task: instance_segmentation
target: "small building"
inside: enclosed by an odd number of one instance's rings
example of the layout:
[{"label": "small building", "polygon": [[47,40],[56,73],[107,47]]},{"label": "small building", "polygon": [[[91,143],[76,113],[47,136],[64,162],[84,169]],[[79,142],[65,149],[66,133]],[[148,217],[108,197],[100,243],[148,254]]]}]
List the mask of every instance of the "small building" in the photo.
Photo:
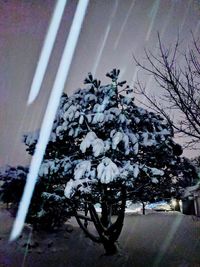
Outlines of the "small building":
[{"label": "small building", "polygon": [[182,197],[182,207],[181,209],[183,214],[192,215],[196,215],[194,216],[200,217],[200,183],[196,184],[198,185],[188,187],[186,188]]}]

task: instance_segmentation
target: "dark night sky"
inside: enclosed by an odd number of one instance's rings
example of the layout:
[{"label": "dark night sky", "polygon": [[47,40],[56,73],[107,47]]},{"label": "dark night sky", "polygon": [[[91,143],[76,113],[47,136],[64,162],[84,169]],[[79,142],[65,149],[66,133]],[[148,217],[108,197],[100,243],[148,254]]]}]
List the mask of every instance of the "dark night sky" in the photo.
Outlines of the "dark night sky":
[{"label": "dark night sky", "polygon": [[[182,50],[189,45],[192,39],[191,30],[198,38],[200,31],[200,1],[191,0],[91,0],[89,5],[70,70],[65,89],[69,94],[82,85],[86,74],[91,71],[106,84],[107,80],[103,77],[105,73],[115,67],[121,69],[121,78],[127,80],[129,84],[133,85],[136,75],[136,68],[132,57],[133,53],[141,60],[143,60],[145,47],[156,53],[157,47],[157,32],[159,32],[163,41],[167,45],[173,44],[176,40],[178,32],[182,41]],[[1,0],[0,5],[0,120],[1,125],[0,136],[0,165],[7,164],[22,164],[30,162],[21,139],[23,133],[31,131],[40,127],[41,122],[60,59],[77,4],[75,0],[68,1],[53,51],[39,96],[30,107],[26,104],[32,80],[42,45],[56,1],[52,0],[15,0],[5,1]],[[150,91],[156,88],[154,82],[147,76],[142,76]],[[195,156],[199,151],[185,151],[186,156]]]}]

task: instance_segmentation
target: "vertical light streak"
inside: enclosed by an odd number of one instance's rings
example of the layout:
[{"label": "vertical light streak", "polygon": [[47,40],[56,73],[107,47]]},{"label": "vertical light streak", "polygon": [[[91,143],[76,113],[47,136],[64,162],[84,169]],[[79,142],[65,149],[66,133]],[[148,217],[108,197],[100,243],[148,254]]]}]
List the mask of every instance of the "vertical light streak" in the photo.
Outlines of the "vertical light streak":
[{"label": "vertical light streak", "polygon": [[188,3],[188,5],[186,9],[185,13],[183,17],[183,19],[180,26],[179,31],[180,33],[182,30],[184,25],[189,12],[192,2],[192,0],[190,0]]},{"label": "vertical light streak", "polygon": [[[147,83],[145,85],[145,91],[147,95],[149,94],[151,89],[150,85],[152,84],[153,79],[153,75],[152,75],[147,79]],[[146,104],[147,100],[145,96],[143,95],[142,94],[140,101],[144,104]]]},{"label": "vertical light streak", "polygon": [[196,38],[200,35],[198,34],[200,27],[200,19],[196,26],[194,32],[194,37],[196,37]]},{"label": "vertical light streak", "polygon": [[119,33],[114,45],[114,49],[116,49],[118,45],[120,39],[126,25],[131,13],[136,1],[137,0],[133,0],[130,7],[129,8],[126,16],[123,23],[121,28],[120,29]]},{"label": "vertical light streak", "polygon": [[[169,12],[165,21],[165,23],[161,31],[160,36],[161,42],[163,37],[168,25],[169,25],[170,19],[172,15],[174,7],[174,3],[173,1]],[[188,3],[187,7],[182,20],[180,25],[179,30],[181,32],[186,20],[192,1],[190,0]],[[150,76],[147,81],[146,86],[146,93],[148,94],[151,88],[152,87],[150,87],[153,81],[153,76]],[[159,41],[157,40],[153,54],[155,55],[157,50],[159,50],[159,45],[158,47]],[[146,97],[145,99],[144,95],[142,100],[145,104],[146,100]],[[157,67],[158,63],[155,62],[155,66]]]},{"label": "vertical light streak", "polygon": [[[170,9],[167,15],[167,17],[165,21],[164,25],[161,30],[161,31],[160,35],[161,41],[169,24],[173,15],[174,8],[175,2],[172,2],[171,5]],[[157,39],[156,48],[158,45],[158,41]]]},{"label": "vertical light streak", "polygon": [[74,17],[67,40],[65,46],[59,66],[53,86],[47,106],[43,120],[38,141],[36,147],[36,149],[31,161],[30,168],[27,179],[22,198],[20,202],[18,212],[13,227],[10,238],[10,241],[15,240],[20,234],[22,230],[28,210],[35,186],[37,179],[40,166],[42,162],[46,147],[48,143],[49,137],[52,129],[53,123],[62,93],[72,60],[73,56],[77,43],[81,28],[85,15],[89,0],[79,0],[77,8]]},{"label": "vertical light streak", "polygon": [[158,255],[155,260],[154,264],[152,265],[155,267],[161,266],[160,264],[167,250],[170,245],[170,244],[172,241],[177,230],[181,223],[182,219],[182,217],[180,216],[178,216],[173,223],[170,230],[166,235],[165,241],[162,244],[160,248],[160,251]]},{"label": "vertical light streak", "polygon": [[135,83],[136,82],[139,69],[136,65],[135,69],[131,82],[131,87],[134,87]]},{"label": "vertical light streak", "polygon": [[148,29],[146,36],[145,41],[148,41],[153,28],[156,16],[159,9],[160,1],[161,0],[156,0],[154,4],[150,15],[151,17],[151,22]]},{"label": "vertical light streak", "polygon": [[116,13],[118,5],[118,0],[115,2],[115,6],[112,13],[107,27],[105,32],[104,36],[99,52],[95,63],[93,68],[92,73],[94,76],[96,73],[96,71],[100,61],[107,39],[110,32],[112,22]]},{"label": "vertical light streak", "polygon": [[42,48],[40,56],[33,79],[30,91],[28,100],[28,104],[30,104],[34,101],[38,94],[40,90],[41,86],[47,67],[52,51],[55,41],[56,37],[60,24],[63,14],[65,6],[67,2],[67,0],[58,0],[52,17],[46,37]]},{"label": "vertical light streak", "polygon": [[[174,4],[176,3],[172,2],[171,5],[170,9],[167,15],[167,17],[165,21],[164,26],[162,28],[160,35],[160,36],[161,41],[163,37],[169,24],[171,18],[173,13],[174,8]],[[151,88],[152,87],[150,87],[153,81],[153,76],[151,75],[147,80],[146,87],[145,85],[146,89],[146,93],[148,94],[150,92]],[[154,56],[156,53],[158,49],[159,51],[159,42],[157,39],[155,46],[155,48],[153,52]],[[144,103],[148,100],[143,96],[141,99],[142,102]],[[158,63],[156,62],[154,63],[157,68]]]},{"label": "vertical light streak", "polygon": [[[147,92],[149,92],[151,88],[150,86],[153,81],[154,76],[152,74],[148,79],[146,84],[146,88]],[[156,68],[158,64],[155,63]]]},{"label": "vertical light streak", "polygon": [[[183,28],[187,18],[188,14],[189,13],[192,2],[192,0],[191,0],[188,2],[188,6],[187,7],[181,23],[179,29],[179,34],[181,32]],[[190,48],[189,49],[189,45],[185,50],[186,55],[188,53]],[[198,27],[198,24],[197,25]]]},{"label": "vertical light streak", "polygon": [[108,25],[106,29],[106,30],[103,40],[102,44],[100,49],[96,60],[92,71],[92,74],[95,76],[97,68],[99,64],[100,60],[102,56],[103,51],[108,37],[110,31],[111,25]]},{"label": "vertical light streak", "polygon": [[127,70],[128,66],[128,63],[127,66],[122,67],[120,71],[120,76],[119,74],[120,79],[123,79],[123,77]]},{"label": "vertical light streak", "polygon": [[28,236],[27,244],[25,250],[24,256],[23,260],[22,265],[21,267],[25,267],[25,264],[29,249],[29,245],[31,241],[32,235],[32,229],[30,229],[30,232]]}]

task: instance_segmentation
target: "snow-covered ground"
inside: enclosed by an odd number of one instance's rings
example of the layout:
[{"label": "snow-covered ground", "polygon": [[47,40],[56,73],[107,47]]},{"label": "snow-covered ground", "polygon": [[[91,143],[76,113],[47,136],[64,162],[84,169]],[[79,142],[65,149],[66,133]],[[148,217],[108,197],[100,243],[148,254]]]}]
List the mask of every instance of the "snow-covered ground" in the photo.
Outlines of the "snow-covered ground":
[{"label": "snow-covered ground", "polygon": [[[199,254],[200,248],[200,221],[193,220],[191,216],[186,216],[176,212],[156,212],[145,215],[137,214],[127,214],[125,220],[123,230],[119,240],[119,254],[115,256],[103,256],[104,251],[101,245],[96,244],[89,240],[77,226],[73,219],[67,223],[64,230],[49,234],[42,232],[40,234],[30,233],[30,228],[25,227],[22,237],[17,242],[11,243],[7,243],[13,220],[5,209],[0,211],[0,267],[87,267],[160,267],[200,267],[200,258]],[[29,239],[30,245],[26,246]]]}]

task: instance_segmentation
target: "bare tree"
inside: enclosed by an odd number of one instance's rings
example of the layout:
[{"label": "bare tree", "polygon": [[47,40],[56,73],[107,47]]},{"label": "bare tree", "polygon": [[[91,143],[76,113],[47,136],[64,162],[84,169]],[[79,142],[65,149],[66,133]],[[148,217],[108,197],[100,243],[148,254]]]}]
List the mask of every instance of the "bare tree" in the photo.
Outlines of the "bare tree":
[{"label": "bare tree", "polygon": [[186,142],[186,146],[194,149],[200,142],[200,48],[197,41],[192,34],[192,45],[182,53],[180,51],[180,42],[178,38],[173,48],[166,48],[161,41],[158,33],[159,52],[157,55],[145,50],[145,56],[147,61],[147,65],[142,63],[135,57],[134,57],[137,67],[145,71],[153,77],[161,89],[159,94],[150,94],[142,83],[138,80],[135,88],[137,93],[144,96],[147,101],[145,105],[157,112],[161,113],[166,118],[173,128],[175,132],[181,134],[179,135],[189,137]]}]

